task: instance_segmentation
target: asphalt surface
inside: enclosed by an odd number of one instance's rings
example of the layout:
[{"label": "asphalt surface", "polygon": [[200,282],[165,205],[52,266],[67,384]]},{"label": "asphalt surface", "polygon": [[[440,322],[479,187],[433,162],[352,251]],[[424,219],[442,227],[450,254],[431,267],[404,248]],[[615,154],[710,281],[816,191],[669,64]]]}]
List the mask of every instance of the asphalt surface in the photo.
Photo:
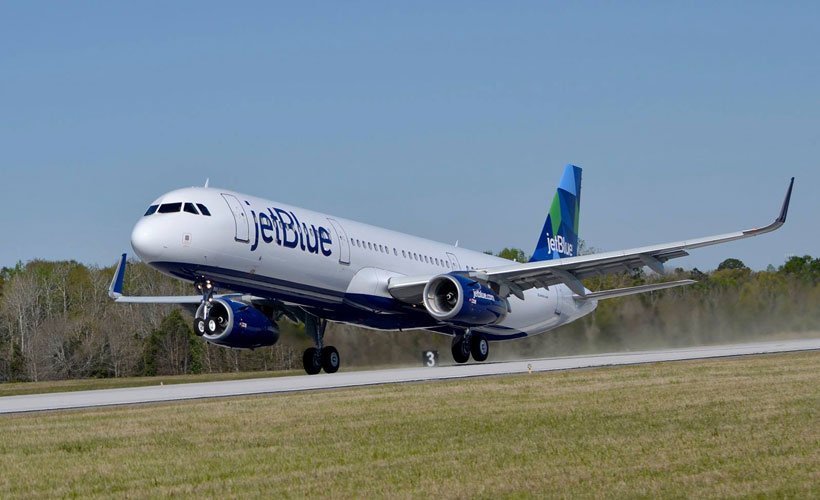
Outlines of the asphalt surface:
[{"label": "asphalt surface", "polygon": [[278,393],[412,382],[454,379],[497,375],[518,374],[609,366],[738,356],[813,350],[820,350],[820,338],[769,342],[592,355],[499,362],[472,363],[460,365],[345,372],[327,374],[182,384],[14,396],[0,397],[0,414],[163,402],[197,399]]}]

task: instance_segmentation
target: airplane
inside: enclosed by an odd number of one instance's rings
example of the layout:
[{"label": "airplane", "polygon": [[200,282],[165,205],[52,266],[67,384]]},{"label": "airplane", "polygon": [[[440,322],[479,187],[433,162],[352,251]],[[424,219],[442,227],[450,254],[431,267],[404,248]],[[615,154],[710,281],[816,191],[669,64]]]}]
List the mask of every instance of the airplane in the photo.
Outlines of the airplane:
[{"label": "airplane", "polygon": [[132,229],[131,244],[139,259],[160,272],[193,284],[198,294],[189,296],[151,297],[122,295],[127,255],[122,254],[108,293],[117,303],[150,303],[179,304],[194,313],[194,332],[210,343],[230,348],[251,349],[274,345],[279,337],[278,321],[283,317],[302,323],[315,345],[303,353],[303,365],[307,374],[334,373],[341,367],[338,349],[322,342],[328,322],[346,323],[370,329],[395,331],[421,329],[453,337],[451,352],[456,363],[487,360],[491,342],[505,341],[545,333],[593,312],[600,300],[693,284],[693,280],[670,281],[616,289],[591,291],[581,283],[584,278],[647,268],[663,275],[666,261],[688,255],[688,250],[756,236],[778,229],[785,223],[794,181],[792,176],[778,218],[765,227],[651,246],[580,256],[578,238],[582,168],[566,165],[530,262],[518,263],[498,257],[232,191],[207,186],[174,190],[157,198]]}]

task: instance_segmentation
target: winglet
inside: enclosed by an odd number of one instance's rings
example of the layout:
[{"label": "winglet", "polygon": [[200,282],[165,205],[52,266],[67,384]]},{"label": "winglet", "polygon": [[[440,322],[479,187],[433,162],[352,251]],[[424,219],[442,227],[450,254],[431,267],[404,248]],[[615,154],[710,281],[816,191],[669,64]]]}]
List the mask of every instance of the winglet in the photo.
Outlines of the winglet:
[{"label": "winglet", "polygon": [[790,199],[794,182],[794,177],[792,177],[782,206],[780,214],[776,220],[776,221],[781,223],[785,223],[790,202]]},{"label": "winglet", "polygon": [[127,254],[123,253],[110,286],[109,289],[109,297],[116,299],[122,296],[122,291],[127,258]]}]

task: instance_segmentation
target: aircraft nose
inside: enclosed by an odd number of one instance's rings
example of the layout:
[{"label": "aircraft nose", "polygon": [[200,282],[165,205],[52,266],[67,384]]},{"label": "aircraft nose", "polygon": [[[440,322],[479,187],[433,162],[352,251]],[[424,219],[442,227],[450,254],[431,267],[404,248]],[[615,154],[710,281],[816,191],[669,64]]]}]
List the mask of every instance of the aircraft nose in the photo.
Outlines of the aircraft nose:
[{"label": "aircraft nose", "polygon": [[141,219],[135,226],[132,232],[131,239],[132,248],[142,261],[147,263],[158,260],[162,254],[165,248],[161,239],[160,231],[149,219]]}]

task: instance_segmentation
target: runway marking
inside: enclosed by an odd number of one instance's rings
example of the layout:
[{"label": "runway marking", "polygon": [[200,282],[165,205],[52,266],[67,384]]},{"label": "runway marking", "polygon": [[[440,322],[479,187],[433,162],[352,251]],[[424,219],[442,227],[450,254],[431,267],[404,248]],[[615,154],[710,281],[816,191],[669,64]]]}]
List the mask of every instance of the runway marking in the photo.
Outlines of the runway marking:
[{"label": "runway marking", "polygon": [[433,368],[409,368],[348,372],[327,374],[166,385],[0,397],[0,414],[72,409],[240,396],[414,382],[554,371],[583,368],[663,362],[815,350],[820,350],[820,339],[793,340],[714,346],[591,355],[445,366]]}]

